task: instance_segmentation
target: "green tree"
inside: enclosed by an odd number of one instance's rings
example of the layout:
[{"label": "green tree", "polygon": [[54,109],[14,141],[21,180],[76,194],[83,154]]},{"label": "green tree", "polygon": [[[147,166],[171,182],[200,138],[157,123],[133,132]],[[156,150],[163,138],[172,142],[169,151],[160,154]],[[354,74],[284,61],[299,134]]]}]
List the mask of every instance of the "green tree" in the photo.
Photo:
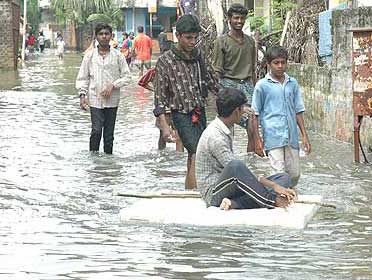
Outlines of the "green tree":
[{"label": "green tree", "polygon": [[[249,19],[252,29],[255,30],[257,29],[261,31],[261,33],[266,33],[270,28],[274,32],[282,29],[283,27],[287,11],[294,9],[297,5],[295,0],[271,0],[272,7],[271,12],[271,22],[269,22],[268,18],[263,16],[256,16],[252,13],[249,14]],[[273,25],[269,28],[268,24]]]},{"label": "green tree", "polygon": [[115,0],[52,0],[52,7],[55,12],[58,19],[63,23],[67,21],[72,21],[75,25],[79,25],[86,24],[88,17],[92,14],[106,14],[113,10],[112,6],[115,6]]},{"label": "green tree", "polygon": [[[40,21],[41,23],[41,15],[38,3],[38,0],[27,0],[27,23],[31,26],[32,30],[34,33],[38,32]],[[22,16],[23,14],[24,0],[22,0],[20,1]]]},{"label": "green tree", "polygon": [[71,32],[75,33],[72,37],[76,40],[76,28],[84,26],[90,23],[94,23],[100,20],[106,22],[110,19],[112,20],[109,23],[115,27],[119,27],[122,22],[122,14],[119,8],[115,8],[117,1],[113,0],[52,0],[51,4],[56,16],[59,23],[70,27]]}]

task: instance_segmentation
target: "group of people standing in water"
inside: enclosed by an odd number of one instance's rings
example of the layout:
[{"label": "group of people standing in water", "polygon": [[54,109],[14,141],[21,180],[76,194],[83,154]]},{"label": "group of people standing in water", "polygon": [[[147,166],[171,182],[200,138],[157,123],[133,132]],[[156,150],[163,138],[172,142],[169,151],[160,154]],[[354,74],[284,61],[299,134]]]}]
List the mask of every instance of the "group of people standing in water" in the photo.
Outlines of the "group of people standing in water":
[{"label": "group of people standing in water", "polygon": [[[207,206],[216,206],[225,210],[234,209],[286,207],[298,196],[294,188],[300,176],[299,151],[299,131],[305,153],[311,153],[311,146],[304,124],[303,114],[305,110],[299,86],[296,80],[285,72],[289,54],[283,47],[275,46],[268,49],[265,56],[269,71],[265,77],[256,82],[256,45],[254,40],[242,31],[248,12],[246,8],[239,4],[232,4],[227,12],[230,30],[216,39],[213,62],[209,65],[196,45],[201,28],[198,19],[195,15],[187,14],[180,17],[176,24],[177,43],[173,45],[158,58],[155,68],[154,87],[154,116],[157,117],[162,136],[165,141],[172,141],[171,132],[172,127],[177,130],[179,137],[188,153],[185,185],[186,189],[196,189],[201,192]],[[104,140],[104,151],[108,154],[112,153],[114,129],[121,88],[126,83],[129,71],[128,65],[123,56],[109,45],[112,34],[111,26],[98,24],[95,30],[98,46],[85,55],[76,82],[79,92],[81,108],[86,110],[85,97],[88,97],[92,123],[90,142],[90,151],[98,151],[102,133]],[[267,177],[255,177],[245,163],[236,159],[233,153],[232,141],[234,123],[242,127],[247,131],[247,151],[269,157],[272,174]],[[207,127],[206,108],[208,95],[215,95],[217,116]],[[261,125],[262,137],[259,130]]]}]

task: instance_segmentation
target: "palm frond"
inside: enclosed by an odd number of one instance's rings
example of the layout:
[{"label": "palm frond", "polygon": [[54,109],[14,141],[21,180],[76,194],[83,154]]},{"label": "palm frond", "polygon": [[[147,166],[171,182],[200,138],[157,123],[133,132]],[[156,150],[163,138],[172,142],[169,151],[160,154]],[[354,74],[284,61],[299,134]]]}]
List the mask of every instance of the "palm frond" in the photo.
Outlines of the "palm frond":
[{"label": "palm frond", "polygon": [[111,17],[105,14],[92,14],[87,18],[87,22],[92,23],[98,23],[96,22],[111,24],[112,22],[112,21]]}]

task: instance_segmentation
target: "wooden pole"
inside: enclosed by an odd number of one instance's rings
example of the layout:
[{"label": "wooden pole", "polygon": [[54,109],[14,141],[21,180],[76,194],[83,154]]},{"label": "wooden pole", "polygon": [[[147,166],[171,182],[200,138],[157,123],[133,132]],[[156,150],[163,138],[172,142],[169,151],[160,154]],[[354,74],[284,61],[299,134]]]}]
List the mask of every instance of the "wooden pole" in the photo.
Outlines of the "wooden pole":
[{"label": "wooden pole", "polygon": [[23,25],[23,32],[22,47],[21,56],[23,62],[25,59],[25,55],[26,39],[27,21],[27,0],[24,0],[24,13],[23,18],[24,16]]},{"label": "wooden pole", "polygon": [[286,34],[288,28],[289,20],[291,15],[291,11],[288,11],[286,17],[285,23],[283,29],[283,30],[280,41],[280,46],[283,46]]},{"label": "wooden pole", "polygon": [[[138,198],[152,199],[155,198],[184,198],[182,199],[189,198],[198,198],[198,199],[202,198],[201,194],[196,192],[186,192],[182,193],[151,193],[145,194],[125,193],[116,193],[117,196],[127,197]],[[336,209],[336,205],[327,203],[310,201],[300,200],[298,200],[294,202],[296,203],[307,204],[314,204],[322,207],[326,207]]]},{"label": "wooden pole", "polygon": [[153,31],[152,33],[153,25],[153,20],[152,13],[149,13],[150,28],[150,34],[149,32],[151,39],[153,36]]}]

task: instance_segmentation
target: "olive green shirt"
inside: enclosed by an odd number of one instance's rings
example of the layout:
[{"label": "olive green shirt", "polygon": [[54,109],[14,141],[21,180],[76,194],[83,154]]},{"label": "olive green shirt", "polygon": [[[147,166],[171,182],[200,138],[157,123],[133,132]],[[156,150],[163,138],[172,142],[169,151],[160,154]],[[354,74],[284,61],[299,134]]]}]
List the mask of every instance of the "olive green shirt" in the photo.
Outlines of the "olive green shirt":
[{"label": "olive green shirt", "polygon": [[222,78],[226,78],[240,80],[245,80],[247,79],[251,81],[255,78],[256,50],[255,42],[253,38],[249,36],[244,34],[244,40],[242,44],[227,34],[224,34],[216,39],[214,46],[213,68]]}]

